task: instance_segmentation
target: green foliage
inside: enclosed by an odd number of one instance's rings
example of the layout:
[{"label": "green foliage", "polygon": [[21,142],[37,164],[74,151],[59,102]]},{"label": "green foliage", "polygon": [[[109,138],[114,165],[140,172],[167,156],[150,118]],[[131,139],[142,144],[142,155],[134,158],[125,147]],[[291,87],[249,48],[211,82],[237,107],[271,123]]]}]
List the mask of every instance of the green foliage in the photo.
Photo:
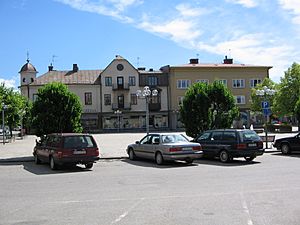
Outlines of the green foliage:
[{"label": "green foliage", "polygon": [[268,87],[268,88],[276,91],[274,96],[269,96],[266,95],[264,100],[270,102],[272,112],[276,111],[275,109],[274,102],[275,96],[278,92],[278,85],[270,79],[269,78],[265,78],[263,81],[254,88],[252,88],[251,93],[251,102],[252,100],[251,106],[251,110],[255,112],[262,112],[262,108],[261,104],[263,100],[261,96],[257,96],[256,93],[257,90],[262,90],[264,86]]},{"label": "green foliage", "polygon": [[36,131],[36,135],[40,136],[51,133],[82,132],[82,129],[80,121],[82,111],[82,107],[78,96],[68,90],[67,86],[61,83],[51,83],[46,85],[42,88],[38,90],[38,96],[37,100],[33,104],[32,113],[33,123],[33,127]]},{"label": "green foliage", "polygon": [[295,107],[300,95],[300,65],[296,63],[293,63],[291,67],[285,72],[285,76],[281,79],[281,83],[279,85],[278,93],[276,94],[275,99],[274,106],[275,104],[275,109],[280,116],[287,115],[294,115],[295,111]]},{"label": "green foliage", "polygon": [[188,89],[186,93],[184,98],[183,103],[180,108],[180,112],[181,120],[185,126],[187,135],[194,137],[205,130],[216,128],[227,128],[231,126],[233,120],[238,114],[238,110],[235,104],[234,98],[228,89],[222,84],[218,82],[214,82],[213,84],[209,85],[202,83],[196,83]]},{"label": "green foliage", "polygon": [[[28,111],[28,102],[20,93],[16,91],[12,88],[6,88],[4,84],[0,84],[0,103],[1,107],[3,102],[7,107],[5,111],[5,124],[9,126],[11,132],[14,127],[15,127],[21,124],[24,116]],[[2,125],[2,115],[0,119]]]}]

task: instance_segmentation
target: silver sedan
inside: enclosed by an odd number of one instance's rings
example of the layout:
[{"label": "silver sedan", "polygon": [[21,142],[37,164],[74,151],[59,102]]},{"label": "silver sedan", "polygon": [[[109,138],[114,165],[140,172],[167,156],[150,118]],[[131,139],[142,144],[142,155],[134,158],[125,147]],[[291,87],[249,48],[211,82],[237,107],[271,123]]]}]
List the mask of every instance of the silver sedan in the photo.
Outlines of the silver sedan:
[{"label": "silver sedan", "polygon": [[199,143],[194,143],[190,142],[186,137],[180,134],[148,134],[139,141],[134,144],[129,145],[127,148],[127,152],[129,156],[130,160],[135,160],[137,157],[142,158],[154,159],[157,164],[160,165],[164,163],[164,161],[184,160],[188,163],[192,163],[194,159],[201,158],[203,154],[201,146]]}]

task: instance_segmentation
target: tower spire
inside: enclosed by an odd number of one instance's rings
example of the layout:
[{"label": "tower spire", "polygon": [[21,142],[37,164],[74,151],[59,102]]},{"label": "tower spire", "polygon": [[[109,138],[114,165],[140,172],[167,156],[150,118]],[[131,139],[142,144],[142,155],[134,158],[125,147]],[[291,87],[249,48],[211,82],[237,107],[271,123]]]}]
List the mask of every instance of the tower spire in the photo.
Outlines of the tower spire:
[{"label": "tower spire", "polygon": [[30,59],[29,61],[29,51],[27,51],[27,61],[26,59],[27,63],[29,63]]}]

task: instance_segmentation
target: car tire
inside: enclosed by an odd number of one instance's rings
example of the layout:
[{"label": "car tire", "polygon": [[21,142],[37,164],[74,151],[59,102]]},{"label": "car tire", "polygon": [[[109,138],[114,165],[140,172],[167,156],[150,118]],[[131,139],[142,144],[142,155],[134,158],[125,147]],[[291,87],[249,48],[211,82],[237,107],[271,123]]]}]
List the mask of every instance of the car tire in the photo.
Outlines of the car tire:
[{"label": "car tire", "polygon": [[290,152],[290,146],[286,143],[285,143],[281,145],[281,150],[282,154],[289,154]]},{"label": "car tire", "polygon": [[155,161],[157,165],[161,165],[165,162],[164,161],[162,154],[159,152],[157,152],[155,156]]},{"label": "car tire", "polygon": [[187,164],[192,164],[193,163],[193,159],[189,158],[185,160]]},{"label": "car tire", "polygon": [[86,164],[85,165],[86,170],[87,169],[91,169],[93,167],[93,163],[88,163]]},{"label": "car tire", "polygon": [[38,157],[37,153],[35,153],[34,156],[34,160],[35,164],[41,164],[41,161]]},{"label": "car tire", "polygon": [[223,163],[225,163],[229,161],[230,159],[230,157],[227,151],[226,150],[222,150],[219,155],[220,161]]},{"label": "car tire", "polygon": [[135,160],[136,158],[136,156],[133,149],[131,147],[128,152],[129,158],[131,160]]},{"label": "car tire", "polygon": [[53,157],[50,157],[50,167],[52,170],[56,170],[57,168],[57,164],[55,162]]},{"label": "car tire", "polygon": [[248,157],[244,157],[247,162],[253,161],[256,157],[255,156],[252,156]]}]

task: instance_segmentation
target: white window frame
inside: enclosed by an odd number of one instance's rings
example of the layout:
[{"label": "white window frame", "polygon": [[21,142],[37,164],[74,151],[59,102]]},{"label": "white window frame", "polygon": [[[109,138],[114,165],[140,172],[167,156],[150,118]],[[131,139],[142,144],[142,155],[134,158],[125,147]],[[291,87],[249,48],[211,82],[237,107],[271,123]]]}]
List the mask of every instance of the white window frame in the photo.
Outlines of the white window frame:
[{"label": "white window frame", "polygon": [[232,79],[232,88],[245,88],[245,79]]},{"label": "white window frame", "polygon": [[[246,104],[246,100],[244,95],[239,95],[237,96],[233,96],[235,97],[235,101],[237,105],[242,105]],[[240,99],[240,102],[238,102],[238,99]]]},{"label": "white window frame", "polygon": [[209,84],[209,80],[207,79],[197,79],[196,82],[199,83],[204,83]]},{"label": "white window frame", "polygon": [[176,85],[177,83],[177,89],[188,89],[186,88],[190,87],[191,83],[191,80],[182,79],[178,79],[180,80],[177,80]]},{"label": "white window frame", "polygon": [[228,83],[227,80],[228,79],[217,79],[219,80],[215,80],[220,83],[222,83],[226,88]]},{"label": "white window frame", "polygon": [[[254,88],[257,87],[255,86],[259,84],[262,83],[262,79],[260,78],[254,78],[250,79],[250,87],[252,88]],[[254,81],[256,81],[256,85],[255,85]]]}]

